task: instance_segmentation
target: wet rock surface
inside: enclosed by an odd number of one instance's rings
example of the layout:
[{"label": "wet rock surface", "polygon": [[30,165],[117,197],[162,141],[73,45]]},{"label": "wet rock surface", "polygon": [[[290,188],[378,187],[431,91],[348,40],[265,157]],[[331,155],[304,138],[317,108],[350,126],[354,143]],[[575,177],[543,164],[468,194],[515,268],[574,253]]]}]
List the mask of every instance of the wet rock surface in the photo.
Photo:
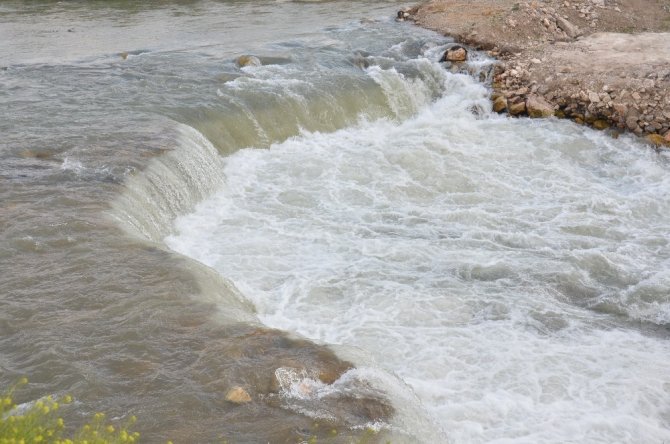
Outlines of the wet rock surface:
[{"label": "wet rock surface", "polygon": [[536,117],[559,116],[601,129],[632,132],[643,137],[654,134],[661,137],[647,139],[657,146],[669,146],[670,120],[670,7],[664,1],[622,0],[548,0],[544,1],[478,0],[467,2],[452,0],[433,0],[412,8],[409,16],[419,25],[454,37],[459,42],[484,51],[500,60],[492,84],[494,91],[492,98],[494,111]]},{"label": "wet rock surface", "polygon": [[[319,442],[358,442],[372,423],[389,421],[395,412],[386,396],[356,376],[351,363],[340,359],[328,348],[277,330],[247,325],[219,326],[207,322],[189,327],[202,331],[202,341],[193,345],[200,350],[198,359],[193,362],[192,369],[199,390],[210,393],[210,415],[193,417],[189,414],[188,403],[199,401],[186,399],[175,401],[184,412],[184,430],[177,425],[165,434],[175,442],[210,442],[217,439],[235,443],[236,437],[243,436],[253,429],[259,442],[293,443],[315,439]],[[221,423],[226,423],[225,436],[209,436],[207,430],[221,430]],[[367,438],[372,442],[389,438],[382,432]]]},{"label": "wet rock surface", "polygon": [[441,63],[446,61],[451,62],[462,62],[467,60],[467,49],[460,45],[456,45],[447,49],[444,54],[440,61]]},{"label": "wet rock surface", "polygon": [[262,65],[261,61],[258,57],[251,55],[242,55],[236,59],[236,64],[240,67],[254,66],[257,67]]}]

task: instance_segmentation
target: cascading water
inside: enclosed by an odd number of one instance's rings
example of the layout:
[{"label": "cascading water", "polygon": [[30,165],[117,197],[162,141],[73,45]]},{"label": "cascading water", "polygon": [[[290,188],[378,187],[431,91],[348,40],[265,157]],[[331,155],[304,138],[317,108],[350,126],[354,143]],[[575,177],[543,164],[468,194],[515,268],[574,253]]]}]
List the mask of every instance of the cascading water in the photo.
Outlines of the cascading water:
[{"label": "cascading water", "polygon": [[[369,66],[365,72],[380,85],[396,118],[368,121],[331,133],[305,133],[264,150],[246,149],[225,158],[225,185],[191,214],[177,219],[177,234],[166,239],[169,246],[222,272],[253,300],[262,322],[322,342],[363,349],[371,358],[358,364],[395,373],[417,393],[435,430],[440,428],[455,442],[565,442],[574,439],[591,442],[660,442],[668,438],[667,381],[670,348],[667,341],[668,285],[664,266],[670,257],[666,235],[670,230],[670,202],[663,195],[670,185],[667,156],[639,148],[628,136],[616,140],[566,122],[513,120],[490,114],[486,88],[465,75],[445,73],[427,57],[405,62],[424,75],[408,77],[395,67]],[[421,442],[434,442],[435,437],[410,430]],[[445,94],[430,105],[435,90]]]},{"label": "cascading water", "polygon": [[[0,382],[6,386],[25,373],[33,379],[26,402],[48,394],[72,393],[79,409],[63,413],[76,424],[85,413],[102,410],[114,417],[137,413],[139,427],[148,442],[292,442],[317,438],[348,443],[373,428],[390,442],[661,442],[669,440],[669,316],[670,210],[667,154],[648,151],[627,135],[616,140],[565,121],[510,119],[491,114],[487,88],[475,80],[487,78],[492,61],[475,52],[466,67],[436,64],[449,39],[392,21],[398,2],[200,2],[192,3],[2,3],[0,25],[10,38],[0,41],[0,106],[11,111],[0,123],[3,136],[0,199]],[[239,406],[224,399],[232,386],[244,386],[253,401]],[[257,54],[263,66],[237,67],[235,60],[241,54]]]}]

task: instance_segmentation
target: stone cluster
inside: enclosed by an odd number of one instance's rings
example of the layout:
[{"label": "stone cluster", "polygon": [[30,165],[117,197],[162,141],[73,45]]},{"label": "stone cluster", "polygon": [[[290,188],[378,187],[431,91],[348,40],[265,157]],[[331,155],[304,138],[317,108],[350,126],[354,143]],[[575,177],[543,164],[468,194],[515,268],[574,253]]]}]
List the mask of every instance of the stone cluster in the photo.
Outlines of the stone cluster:
[{"label": "stone cluster", "polygon": [[[645,137],[656,145],[670,145],[670,4],[637,0],[478,0],[465,4],[460,0],[426,0],[409,11],[408,18],[419,25],[453,37],[459,43],[478,50],[484,50],[499,61],[492,77],[494,111],[517,115],[566,117],[599,129],[610,129],[613,134],[626,131]],[[465,68],[454,62],[449,68],[460,72]]]},{"label": "stone cluster", "polygon": [[532,117],[539,117],[551,115],[573,119],[578,123],[590,125],[597,129],[611,128],[630,131],[639,136],[651,136],[647,139],[657,145],[670,145],[670,70],[646,73],[640,78],[619,79],[616,86],[597,83],[585,87],[578,77],[579,73],[558,73],[541,84],[531,78],[534,67],[543,63],[541,59],[531,59],[530,61],[510,63],[502,63],[497,67],[493,82],[494,92],[492,96],[493,108],[496,112],[507,112],[512,115],[528,115]]}]

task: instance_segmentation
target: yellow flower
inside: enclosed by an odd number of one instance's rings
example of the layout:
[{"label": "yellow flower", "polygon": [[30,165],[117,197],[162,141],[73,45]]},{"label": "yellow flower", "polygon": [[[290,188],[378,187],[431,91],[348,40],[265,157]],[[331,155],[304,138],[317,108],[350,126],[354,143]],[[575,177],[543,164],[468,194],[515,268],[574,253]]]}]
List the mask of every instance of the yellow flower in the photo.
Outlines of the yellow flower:
[{"label": "yellow flower", "polygon": [[24,385],[28,383],[28,378],[24,377],[23,377],[19,380],[18,384],[20,385]]},{"label": "yellow flower", "polygon": [[58,427],[62,427],[64,426],[64,422],[62,418],[58,418],[57,421],[57,425]]},{"label": "yellow flower", "polygon": [[44,406],[42,409],[42,411],[44,414],[48,414],[50,412],[50,408],[48,406]]},{"label": "yellow flower", "polygon": [[112,425],[108,425],[106,429],[108,433],[113,433],[115,430],[113,426]]},{"label": "yellow flower", "polygon": [[66,404],[68,404],[72,402],[72,396],[68,395],[67,395],[63,398],[63,402]]}]

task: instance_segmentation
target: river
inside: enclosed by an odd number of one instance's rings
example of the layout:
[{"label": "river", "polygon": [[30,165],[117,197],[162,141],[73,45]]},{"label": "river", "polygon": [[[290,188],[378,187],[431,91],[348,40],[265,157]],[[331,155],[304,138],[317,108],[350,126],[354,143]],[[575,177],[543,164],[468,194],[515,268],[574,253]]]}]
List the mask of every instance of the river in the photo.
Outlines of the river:
[{"label": "river", "polygon": [[[452,40],[392,19],[403,4],[395,1],[200,1],[2,2],[0,8],[0,383],[5,387],[25,375],[32,381],[19,395],[24,403],[48,394],[72,394],[77,401],[63,413],[75,425],[94,412],[104,411],[120,422],[135,414],[145,442],[298,442],[315,437],[321,442],[348,442],[374,430],[379,442],[528,443],[660,443],[670,441],[670,159],[626,135],[616,138],[566,121],[514,119],[492,113],[485,80],[494,61],[476,52],[460,70],[436,63]],[[252,401],[240,406],[225,400],[227,391],[238,386],[248,391]],[[256,55],[261,66],[237,66],[239,55]]]}]

